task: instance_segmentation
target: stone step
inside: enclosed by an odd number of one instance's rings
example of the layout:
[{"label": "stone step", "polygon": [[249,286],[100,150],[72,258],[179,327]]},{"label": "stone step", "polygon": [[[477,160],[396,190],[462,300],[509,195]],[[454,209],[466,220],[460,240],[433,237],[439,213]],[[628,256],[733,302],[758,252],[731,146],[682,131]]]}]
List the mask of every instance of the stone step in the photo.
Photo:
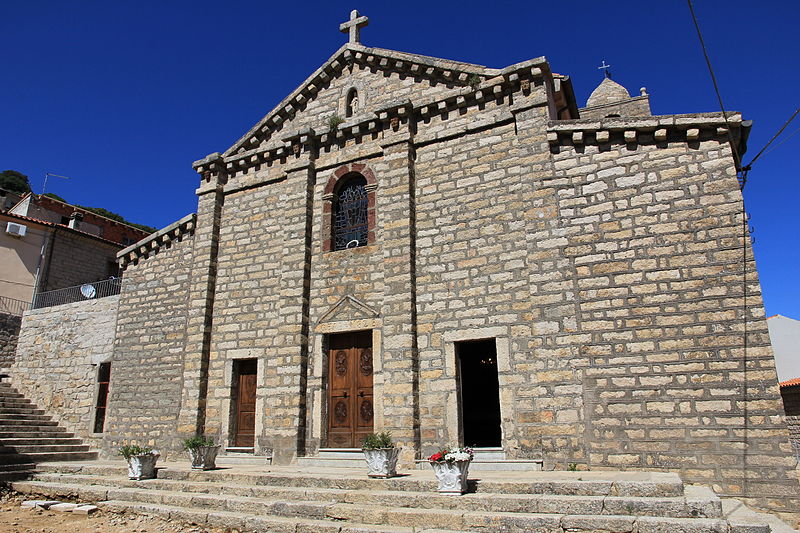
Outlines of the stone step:
[{"label": "stone step", "polygon": [[216,465],[270,465],[272,462],[272,455],[257,456],[255,455],[232,453],[234,454],[230,454],[218,455],[216,459]]},{"label": "stone step", "polygon": [[34,463],[16,463],[14,464],[0,465],[0,472],[11,472],[23,470],[31,470],[36,467]]},{"label": "stone step", "polygon": [[43,415],[46,413],[42,410],[31,406],[2,406],[0,409],[0,416],[6,418],[10,415]]},{"label": "stone step", "polygon": [[7,412],[7,410],[3,410],[0,414],[0,422],[5,421],[25,420],[38,421],[52,421],[52,417],[48,415],[44,414],[31,414],[17,413]]},{"label": "stone step", "polygon": [[61,437],[60,435],[56,437],[19,437],[5,438],[0,435],[0,446],[14,447],[21,446],[58,445],[80,445],[84,442],[79,438],[67,437]]},{"label": "stone step", "polygon": [[52,452],[86,452],[90,451],[89,445],[71,443],[57,444],[23,444],[10,446],[4,441],[0,446],[0,454],[5,453],[15,453],[20,454]]},{"label": "stone step", "polygon": [[[658,496],[679,497],[684,495],[684,485],[677,474],[660,472],[627,472],[594,471],[590,472],[567,472],[507,473],[487,473],[469,477],[474,491],[507,494],[551,494],[652,497]],[[158,475],[162,479],[219,482],[253,485],[269,485],[345,489],[401,490],[426,492],[435,490],[436,483],[433,475],[418,471],[414,473],[384,480],[367,478],[365,465],[355,469],[325,469],[297,470],[292,467],[270,467],[270,472],[261,472],[254,470],[235,471],[226,469],[206,472],[191,471],[186,463],[162,463]],[[127,471],[126,466],[119,462],[68,465],[42,464],[37,467],[41,472],[69,473],[110,476],[125,476]]]},{"label": "stone step", "polygon": [[47,427],[58,426],[57,422],[50,420],[30,419],[18,418],[20,419],[10,418],[4,418],[0,415],[0,431],[15,431],[8,428],[19,426],[32,426]]},{"label": "stone step", "polygon": [[646,515],[690,518],[695,517],[718,518],[722,516],[720,500],[710,489],[703,487],[686,487],[686,494],[681,497],[643,498],[635,497],[597,496],[492,494],[483,492],[468,494],[458,498],[431,492],[375,490],[355,490],[302,487],[237,485],[229,483],[190,482],[159,479],[149,480],[144,484],[119,478],[112,479],[102,476],[71,475],[38,473],[32,479],[32,483],[41,482],[54,485],[123,487],[191,493],[213,494],[221,497],[229,495],[248,496],[273,500],[303,500],[383,506],[390,505],[397,507],[458,509],[469,511],[488,510],[510,512],[520,512],[593,514]]},{"label": "stone step", "polygon": [[73,438],[75,434],[67,432],[65,428],[58,426],[48,426],[47,429],[36,428],[35,426],[19,426],[13,431],[2,431],[2,429],[9,429],[9,427],[0,428],[0,440],[20,438],[20,439],[35,438]]},{"label": "stone step", "polygon": [[360,457],[312,457],[297,457],[297,464],[302,467],[338,468],[356,468],[365,466],[366,463],[363,454],[359,453]]},{"label": "stone step", "polygon": [[89,451],[82,451],[78,452],[36,452],[20,454],[18,453],[0,453],[0,464],[34,463],[58,461],[88,461],[97,459],[98,453]]},{"label": "stone step", "polygon": [[181,521],[222,528],[252,531],[282,533],[308,532],[325,533],[457,533],[453,531],[425,528],[399,527],[352,523],[343,524],[339,522],[268,516],[258,516],[244,513],[220,511],[212,512],[197,508],[187,508],[165,505],[146,504],[123,501],[107,501],[98,503],[100,507],[114,512],[134,512],[158,516],[171,521]]},{"label": "stone step", "polygon": [[30,407],[33,405],[30,400],[23,397],[18,398],[0,398],[0,410],[9,407]]},{"label": "stone step", "polygon": [[[34,482],[14,482],[11,488],[21,492],[33,492],[54,498],[75,493],[82,499],[90,499],[101,502],[106,498],[114,502],[121,501],[140,506],[160,505],[183,511],[201,508],[207,513],[220,512],[309,520],[335,520],[340,524],[357,523],[383,526],[444,529],[460,531],[628,531],[663,531],[728,532],[728,522],[718,518],[684,518],[602,514],[571,514],[568,509],[545,513],[532,512],[528,509],[512,512],[481,509],[473,510],[411,507],[399,507],[395,504],[373,505],[361,503],[338,503],[326,501],[301,501],[271,500],[253,497],[167,491],[144,488],[150,482],[140,482],[141,488],[122,488]],[[443,497],[448,501],[459,501],[465,498]],[[476,495],[475,502],[480,503],[480,496]],[[755,533],[753,529],[744,531]]]}]

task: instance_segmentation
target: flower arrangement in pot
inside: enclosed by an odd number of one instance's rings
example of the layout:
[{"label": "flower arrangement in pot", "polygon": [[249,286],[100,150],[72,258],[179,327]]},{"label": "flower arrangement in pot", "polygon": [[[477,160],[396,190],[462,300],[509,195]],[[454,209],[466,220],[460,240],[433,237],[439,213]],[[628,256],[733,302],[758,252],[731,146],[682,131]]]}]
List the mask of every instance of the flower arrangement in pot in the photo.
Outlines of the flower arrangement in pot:
[{"label": "flower arrangement in pot", "polygon": [[191,468],[195,470],[210,470],[216,468],[216,457],[221,445],[216,445],[213,438],[198,435],[183,440],[183,446],[184,450],[188,451],[191,461]]},{"label": "flower arrangement in pot", "polygon": [[445,494],[459,495],[467,492],[467,477],[470,463],[474,457],[474,453],[472,449],[468,447],[453,447],[451,448],[445,448],[440,451],[433,454],[428,459],[433,469],[438,482],[438,492]]},{"label": "flower arrangement in pot", "polygon": [[119,448],[119,453],[126,461],[128,465],[128,478],[134,480],[151,479],[156,477],[155,465],[160,456],[159,452],[149,447],[133,444],[129,445],[124,445]]},{"label": "flower arrangement in pot", "polygon": [[376,478],[387,478],[396,476],[396,469],[400,448],[395,446],[388,431],[380,433],[373,433],[366,436],[363,442],[362,448],[368,468],[368,476]]}]

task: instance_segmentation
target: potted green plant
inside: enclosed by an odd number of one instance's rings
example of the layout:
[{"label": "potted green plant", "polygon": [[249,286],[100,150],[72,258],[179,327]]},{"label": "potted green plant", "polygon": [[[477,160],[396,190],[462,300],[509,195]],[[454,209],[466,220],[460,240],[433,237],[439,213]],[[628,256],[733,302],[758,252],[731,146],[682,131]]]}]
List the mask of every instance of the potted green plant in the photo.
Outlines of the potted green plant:
[{"label": "potted green plant", "polygon": [[149,447],[132,444],[130,445],[124,445],[119,448],[119,453],[126,461],[128,465],[128,477],[133,480],[151,479],[156,477],[155,466],[157,461],[160,456],[159,452]]},{"label": "potted green plant", "polygon": [[368,468],[368,476],[376,478],[387,478],[396,476],[396,469],[400,448],[395,446],[388,431],[380,433],[373,433],[366,436],[363,442],[362,448]]},{"label": "potted green plant", "polygon": [[438,492],[445,494],[456,495],[461,495],[467,491],[467,477],[470,464],[474,456],[473,450],[468,447],[454,447],[452,448],[445,448],[440,451],[433,454],[428,459],[433,469],[438,482]]},{"label": "potted green plant", "polygon": [[191,468],[197,470],[210,470],[216,468],[215,460],[221,445],[216,445],[213,438],[198,435],[183,440],[183,448],[189,453],[191,461]]}]

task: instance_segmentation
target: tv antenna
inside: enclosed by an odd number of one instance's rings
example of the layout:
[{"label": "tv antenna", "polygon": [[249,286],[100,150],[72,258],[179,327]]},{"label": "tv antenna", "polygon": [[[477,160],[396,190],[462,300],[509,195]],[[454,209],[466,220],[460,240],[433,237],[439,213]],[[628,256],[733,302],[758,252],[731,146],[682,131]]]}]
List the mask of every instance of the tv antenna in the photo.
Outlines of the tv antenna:
[{"label": "tv antenna", "polygon": [[42,190],[41,195],[44,195],[45,193],[47,182],[49,177],[56,177],[69,180],[69,179],[73,179],[72,178],[65,176],[52,173],[48,172],[45,173],[45,174],[43,186]]}]

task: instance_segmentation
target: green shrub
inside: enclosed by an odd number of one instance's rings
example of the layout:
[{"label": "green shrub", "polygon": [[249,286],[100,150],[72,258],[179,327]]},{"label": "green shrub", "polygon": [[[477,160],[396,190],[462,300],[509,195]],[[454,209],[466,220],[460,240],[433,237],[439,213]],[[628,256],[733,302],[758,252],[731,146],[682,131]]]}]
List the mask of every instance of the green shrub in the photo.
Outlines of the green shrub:
[{"label": "green shrub", "polygon": [[327,120],[330,131],[336,130],[340,124],[344,123],[346,121],[342,117],[335,115],[331,115]]},{"label": "green shrub", "polygon": [[149,454],[153,454],[153,449],[149,447],[133,444],[131,445],[124,445],[119,448],[119,455],[123,456],[127,460],[134,456]]},{"label": "green shrub", "polygon": [[362,448],[370,450],[375,449],[390,448],[394,448],[395,446],[392,440],[390,432],[385,431],[380,433],[373,433],[366,436],[363,441]]},{"label": "green shrub", "polygon": [[207,446],[215,446],[214,438],[199,435],[195,435],[195,436],[188,438],[183,441],[183,446],[184,450],[195,450],[200,447]]}]

